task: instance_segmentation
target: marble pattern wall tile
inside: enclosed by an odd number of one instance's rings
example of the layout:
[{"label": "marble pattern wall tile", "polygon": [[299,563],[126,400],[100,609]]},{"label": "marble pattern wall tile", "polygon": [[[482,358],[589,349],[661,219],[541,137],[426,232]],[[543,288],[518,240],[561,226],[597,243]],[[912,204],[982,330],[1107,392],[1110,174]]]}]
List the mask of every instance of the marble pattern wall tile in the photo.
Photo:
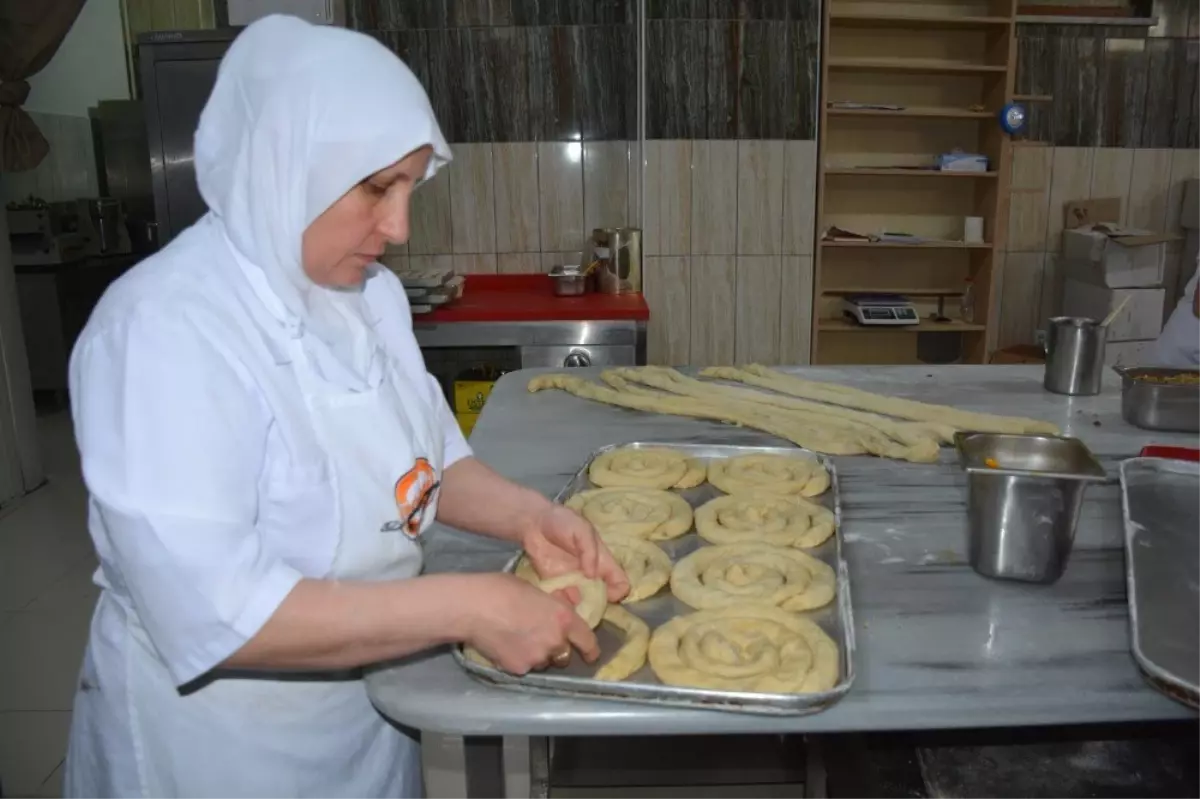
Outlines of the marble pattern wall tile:
[{"label": "marble pattern wall tile", "polygon": [[736,254],[738,221],[737,205],[738,141],[698,140],[692,143],[691,182],[691,253],[695,255],[717,255]]},{"label": "marble pattern wall tile", "polygon": [[493,164],[496,205],[495,209],[496,241],[497,251],[501,253],[518,252],[534,252],[540,250],[540,208],[538,178],[538,147],[534,142],[493,144]]},{"label": "marble pattern wall tile", "polygon": [[36,168],[22,172],[4,173],[0,180],[0,201],[22,201],[32,195],[50,202],[97,196],[99,193],[90,118],[34,112],[29,113],[50,146],[49,153]]},{"label": "marble pattern wall tile", "polygon": [[537,252],[527,253],[498,253],[497,258],[497,273],[502,274],[535,274],[541,272],[541,254]]},{"label": "marble pattern wall tile", "polygon": [[647,0],[647,19],[710,19],[733,20],[790,20],[806,18],[817,4],[814,0]]},{"label": "marble pattern wall tile", "polygon": [[784,141],[739,141],[738,146],[738,169],[737,192],[738,216],[738,253],[742,255],[781,255],[782,245],[784,165]]},{"label": "marble pattern wall tile", "polygon": [[636,30],[632,25],[580,27],[580,63],[582,68],[577,81],[579,116],[579,132],[582,140],[621,139],[636,139],[637,103],[637,43]]},{"label": "marble pattern wall tile", "polygon": [[754,363],[775,364],[779,362],[782,267],[781,258],[777,256],[755,257],[739,257],[737,261],[735,319],[735,363],[742,364]]},{"label": "marble pattern wall tile", "polygon": [[782,251],[785,255],[810,255],[814,252],[815,230],[816,174],[816,157],[817,147],[815,141],[787,141],[784,146],[784,177]]},{"label": "marble pattern wall tile", "polygon": [[457,274],[496,274],[498,270],[497,263],[497,255],[493,253],[480,253],[476,254],[461,254],[453,256],[453,268]]},{"label": "marble pattern wall tile", "polygon": [[1040,325],[1040,308],[1039,301],[1042,288],[1044,252],[1015,252],[1009,251],[1005,256],[1000,293],[1000,299],[997,347],[1001,348],[1019,344],[1033,344]]},{"label": "marble pattern wall tile", "polygon": [[453,147],[454,160],[446,169],[450,176],[450,191],[452,247],[454,253],[494,253],[497,249],[496,224],[496,202],[494,186],[492,143],[460,144]]},{"label": "marble pattern wall tile", "polygon": [[736,256],[699,256],[691,258],[690,267],[690,362],[694,365],[726,365],[734,362],[736,328],[737,260]]},{"label": "marble pattern wall tile", "polygon": [[449,169],[441,169],[434,178],[415,189],[410,201],[410,236],[408,244],[410,255],[427,255],[448,253],[452,252],[452,237]]},{"label": "marble pattern wall tile", "polygon": [[1134,151],[1126,148],[1105,147],[1096,149],[1089,194],[1090,198],[1103,198],[1114,197],[1121,200],[1121,218],[1115,221],[1124,224],[1128,218],[1129,194],[1132,177],[1133,159]]},{"label": "marble pattern wall tile", "polygon": [[812,316],[813,276],[813,257],[807,256],[785,256],[782,260],[782,268],[780,298],[780,323],[779,362],[783,364],[803,365],[810,363],[810,351]]},{"label": "marble pattern wall tile", "polygon": [[629,148],[626,141],[584,142],[582,155],[583,177],[584,233],[589,236],[592,230],[603,227],[623,227],[629,224],[628,200]]},{"label": "marble pattern wall tile", "polygon": [[692,141],[647,141],[645,160],[644,250],[646,255],[685,255],[690,253],[691,229],[691,169]]},{"label": "marble pattern wall tile", "polygon": [[1061,241],[1064,207],[1067,202],[1089,198],[1094,158],[1094,148],[1071,147],[1054,147],[1053,162],[1047,219],[1046,250],[1057,252],[1061,249]]},{"label": "marble pattern wall tile", "polygon": [[707,118],[706,75],[706,47],[708,26],[703,22],[649,20],[646,25],[646,111],[647,137],[651,139],[680,139],[703,138]]},{"label": "marble pattern wall tile", "polygon": [[689,260],[686,256],[655,256],[644,259],[643,286],[646,300],[651,314],[647,332],[647,359],[650,364],[674,366],[691,364],[690,334],[691,330],[690,316],[691,312]]},{"label": "marble pattern wall tile", "polygon": [[1163,230],[1167,222],[1168,195],[1171,183],[1172,150],[1166,149],[1138,149],[1133,152],[1132,177],[1129,193],[1129,212],[1126,219],[1130,225],[1151,230]]},{"label": "marble pattern wall tile", "polygon": [[585,239],[583,197],[582,145],[575,142],[547,142],[538,144],[540,215],[540,242],[542,251],[564,251],[582,247]]},{"label": "marble pattern wall tile", "polygon": [[347,20],[350,27],[360,30],[393,30],[423,28],[444,28],[449,24],[448,4],[457,0],[347,0]]}]

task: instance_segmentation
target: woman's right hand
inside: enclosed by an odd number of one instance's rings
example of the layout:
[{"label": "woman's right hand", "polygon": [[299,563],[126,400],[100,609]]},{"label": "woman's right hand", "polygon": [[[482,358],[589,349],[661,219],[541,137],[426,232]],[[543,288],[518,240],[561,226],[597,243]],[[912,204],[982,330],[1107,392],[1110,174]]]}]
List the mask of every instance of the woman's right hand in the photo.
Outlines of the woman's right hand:
[{"label": "woman's right hand", "polygon": [[546,667],[555,658],[574,646],[589,664],[599,657],[599,647],[595,636],[565,596],[547,594],[520,579],[508,574],[484,574],[471,576],[478,583],[472,587],[469,595],[471,606],[466,619],[465,640],[503,670],[518,675]]}]

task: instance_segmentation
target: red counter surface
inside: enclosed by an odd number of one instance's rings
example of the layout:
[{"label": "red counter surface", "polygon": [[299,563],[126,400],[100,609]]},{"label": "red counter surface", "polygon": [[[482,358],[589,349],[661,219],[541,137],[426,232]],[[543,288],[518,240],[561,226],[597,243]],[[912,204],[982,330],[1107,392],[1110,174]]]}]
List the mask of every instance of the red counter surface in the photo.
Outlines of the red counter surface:
[{"label": "red counter surface", "polygon": [[614,295],[591,293],[576,297],[558,297],[554,295],[552,282],[547,275],[467,275],[464,296],[445,307],[413,317],[414,324],[468,322],[596,321],[611,320],[649,320],[649,309],[642,294]]}]

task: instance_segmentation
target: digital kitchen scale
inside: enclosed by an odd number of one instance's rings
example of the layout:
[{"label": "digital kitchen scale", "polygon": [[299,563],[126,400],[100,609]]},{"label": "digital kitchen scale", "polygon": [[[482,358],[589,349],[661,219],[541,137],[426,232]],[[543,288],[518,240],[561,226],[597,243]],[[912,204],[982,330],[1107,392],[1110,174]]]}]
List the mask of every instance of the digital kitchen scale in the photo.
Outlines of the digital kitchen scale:
[{"label": "digital kitchen scale", "polygon": [[903,295],[889,294],[854,294],[843,297],[842,304],[844,317],[861,325],[914,325],[920,323],[920,318],[911,303]]}]

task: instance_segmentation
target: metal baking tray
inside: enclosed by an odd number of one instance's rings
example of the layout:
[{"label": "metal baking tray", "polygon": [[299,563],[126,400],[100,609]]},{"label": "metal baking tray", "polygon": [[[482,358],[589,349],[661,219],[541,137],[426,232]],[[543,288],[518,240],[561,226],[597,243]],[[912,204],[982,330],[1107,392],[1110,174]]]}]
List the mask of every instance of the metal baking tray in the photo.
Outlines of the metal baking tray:
[{"label": "metal baking tray", "polygon": [[1195,383],[1170,384],[1154,382],[1145,378],[1179,377],[1198,374],[1196,369],[1178,369],[1159,367],[1132,367],[1114,367],[1122,379],[1122,418],[1127,422],[1142,429],[1184,432],[1200,432],[1200,386]]},{"label": "metal baking tray", "polygon": [[1125,536],[1126,569],[1132,654],[1146,678],[1156,689],[1192,707],[1200,707],[1200,510],[1200,464],[1171,459],[1140,457],[1121,462],[1120,477]]},{"label": "metal baking tray", "polygon": [[[621,645],[622,637],[604,622],[595,630],[602,653],[596,664],[589,665],[576,655],[568,667],[532,673],[519,677],[466,659],[460,647],[453,648],[454,657],[463,668],[482,681],[512,690],[587,699],[601,699],[686,708],[697,708],[779,716],[807,715],[828,708],[846,694],[854,680],[855,639],[848,570],[842,551],[841,515],[838,476],[832,460],[811,451],[792,447],[764,447],[688,444],[665,442],[636,442],[597,449],[554,500],[559,503],[593,486],[588,477],[588,468],[595,457],[614,448],[662,447],[677,450],[692,457],[710,460],[748,454],[776,454],[793,457],[804,456],[819,460],[830,474],[830,487],[821,497],[811,498],[835,512],[835,534],[817,548],[804,551],[834,567],[837,577],[837,597],[829,606],[803,614],[821,626],[839,645],[839,682],[829,691],[803,694],[777,694],[723,691],[662,685],[648,663],[622,683],[591,679],[597,668]],[[694,609],[672,596],[667,585],[653,598],[622,606],[645,620],[652,630],[674,617],[691,613]],[[674,562],[706,544],[693,529],[677,539],[658,542]],[[698,487],[678,492],[695,508],[723,493],[707,482]],[[520,555],[508,562],[506,570],[514,570]]]}]

